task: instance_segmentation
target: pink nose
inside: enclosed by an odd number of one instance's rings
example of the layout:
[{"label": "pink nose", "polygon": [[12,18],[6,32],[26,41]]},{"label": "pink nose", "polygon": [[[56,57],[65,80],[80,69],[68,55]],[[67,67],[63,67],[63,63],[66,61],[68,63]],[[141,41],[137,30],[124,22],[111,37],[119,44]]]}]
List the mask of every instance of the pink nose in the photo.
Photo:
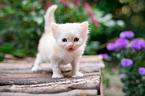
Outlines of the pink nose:
[{"label": "pink nose", "polygon": [[68,46],[71,48],[74,46],[72,44]]}]

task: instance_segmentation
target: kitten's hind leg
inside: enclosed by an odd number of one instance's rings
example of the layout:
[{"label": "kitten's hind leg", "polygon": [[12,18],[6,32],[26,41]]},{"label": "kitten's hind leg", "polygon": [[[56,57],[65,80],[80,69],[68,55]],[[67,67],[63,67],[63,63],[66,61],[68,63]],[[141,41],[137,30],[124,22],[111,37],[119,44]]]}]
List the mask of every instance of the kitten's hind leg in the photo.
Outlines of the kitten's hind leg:
[{"label": "kitten's hind leg", "polygon": [[41,61],[40,56],[40,54],[38,53],[35,60],[34,64],[31,70],[31,71],[35,72],[33,71],[37,71],[41,69],[40,66]]}]

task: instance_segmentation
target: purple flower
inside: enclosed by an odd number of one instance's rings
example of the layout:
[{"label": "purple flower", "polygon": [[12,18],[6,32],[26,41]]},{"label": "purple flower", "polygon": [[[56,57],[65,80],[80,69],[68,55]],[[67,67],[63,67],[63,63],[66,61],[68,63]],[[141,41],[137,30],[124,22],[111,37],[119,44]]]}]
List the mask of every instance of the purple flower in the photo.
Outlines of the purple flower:
[{"label": "purple flower", "polygon": [[143,48],[144,48],[145,44],[144,46],[144,40],[143,40],[139,38],[136,38],[132,40],[130,46],[133,50],[137,49],[135,50],[139,50]]},{"label": "purple flower", "polygon": [[123,60],[122,58],[121,64],[123,67],[130,66],[134,63],[133,62],[131,59],[125,58]]},{"label": "purple flower", "polygon": [[142,44],[142,48],[145,49],[145,40]]},{"label": "purple flower", "polygon": [[117,40],[113,43],[108,43],[107,48],[109,50],[114,50],[119,51],[117,50],[123,49],[127,47],[129,43],[129,40],[121,38]]},{"label": "purple flower", "polygon": [[129,40],[121,38],[117,40],[116,39],[115,46],[115,50],[117,50],[117,51],[121,49],[123,49],[127,47],[129,43]]},{"label": "purple flower", "polygon": [[108,54],[106,53],[102,54],[98,54],[104,58],[102,59],[107,59],[108,58]]},{"label": "purple flower", "polygon": [[107,48],[107,50],[114,50],[115,48],[115,43],[108,43]]},{"label": "purple flower", "polygon": [[131,31],[124,31],[120,33],[120,38],[133,38],[134,37],[134,33]]},{"label": "purple flower", "polygon": [[145,68],[144,67],[140,67],[139,70],[139,74],[141,75],[145,75]]},{"label": "purple flower", "polygon": [[121,76],[122,78],[126,78],[126,74],[122,74]]}]

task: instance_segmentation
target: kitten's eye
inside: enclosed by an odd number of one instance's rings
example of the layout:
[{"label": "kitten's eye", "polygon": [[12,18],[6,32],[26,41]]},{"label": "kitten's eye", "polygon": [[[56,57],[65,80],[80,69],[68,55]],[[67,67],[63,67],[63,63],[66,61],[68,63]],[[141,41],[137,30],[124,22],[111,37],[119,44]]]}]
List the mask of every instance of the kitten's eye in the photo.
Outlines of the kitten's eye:
[{"label": "kitten's eye", "polygon": [[74,41],[79,41],[79,38],[75,38]]},{"label": "kitten's eye", "polygon": [[67,39],[65,38],[62,39],[63,42],[67,42]]}]

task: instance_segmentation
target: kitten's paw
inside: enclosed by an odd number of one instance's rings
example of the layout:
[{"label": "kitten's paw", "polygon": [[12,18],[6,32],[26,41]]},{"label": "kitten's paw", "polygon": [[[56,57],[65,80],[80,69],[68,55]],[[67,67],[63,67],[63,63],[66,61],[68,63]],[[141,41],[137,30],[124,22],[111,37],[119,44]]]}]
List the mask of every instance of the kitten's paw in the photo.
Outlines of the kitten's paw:
[{"label": "kitten's paw", "polygon": [[35,72],[39,70],[41,70],[41,68],[39,67],[32,67],[31,71],[34,72]]},{"label": "kitten's paw", "polygon": [[62,78],[65,77],[61,74],[56,74],[58,75],[54,74],[56,75],[52,75],[52,78]]},{"label": "kitten's paw", "polygon": [[75,73],[77,74],[72,74],[72,77],[83,77],[84,76],[83,73],[79,72]]}]

